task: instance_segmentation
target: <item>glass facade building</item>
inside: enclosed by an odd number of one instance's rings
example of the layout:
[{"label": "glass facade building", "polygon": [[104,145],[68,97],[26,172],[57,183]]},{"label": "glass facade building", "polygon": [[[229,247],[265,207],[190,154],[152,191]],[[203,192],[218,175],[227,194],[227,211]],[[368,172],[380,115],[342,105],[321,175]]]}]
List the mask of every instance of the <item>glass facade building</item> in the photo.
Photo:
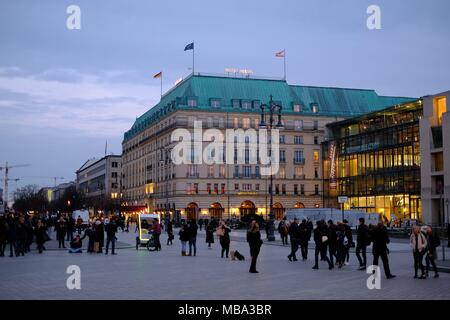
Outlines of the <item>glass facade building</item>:
[{"label": "glass facade building", "polygon": [[370,213],[378,213],[385,222],[399,222],[404,219],[421,219],[422,215],[420,177],[420,139],[419,120],[422,115],[422,101],[418,100],[411,103],[401,104],[376,112],[327,125],[327,140],[322,144],[324,159],[323,163],[324,181],[324,206],[339,208],[338,196],[347,196],[349,201],[344,204],[345,209],[360,209]]}]

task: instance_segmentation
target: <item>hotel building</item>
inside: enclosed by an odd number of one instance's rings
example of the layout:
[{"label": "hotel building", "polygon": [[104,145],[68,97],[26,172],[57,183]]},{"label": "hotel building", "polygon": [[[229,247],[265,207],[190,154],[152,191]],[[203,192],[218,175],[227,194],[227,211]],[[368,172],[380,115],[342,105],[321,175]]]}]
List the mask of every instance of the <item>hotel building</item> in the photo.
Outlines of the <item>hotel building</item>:
[{"label": "hotel building", "polygon": [[[373,90],[368,90],[290,85],[285,80],[271,79],[241,78],[228,76],[217,76],[194,74],[183,80],[161,97],[160,102],[138,118],[130,129],[124,135],[122,161],[123,184],[122,203],[124,207],[141,206],[149,211],[169,214],[175,218],[231,218],[253,213],[260,214],[266,219],[269,209],[269,177],[261,175],[260,164],[251,164],[247,161],[248,149],[244,150],[245,164],[173,164],[170,154],[175,143],[170,140],[175,129],[185,129],[192,133],[194,121],[202,121],[203,130],[214,128],[223,132],[227,129],[258,129],[261,119],[261,104],[267,104],[271,95],[276,103],[282,106],[281,118],[283,125],[279,138],[280,168],[273,178],[274,215],[278,220],[282,217],[286,208],[323,207],[322,143],[325,136],[325,128],[327,124],[378,110],[414,99],[380,96]],[[211,142],[202,140],[203,148]]]}]

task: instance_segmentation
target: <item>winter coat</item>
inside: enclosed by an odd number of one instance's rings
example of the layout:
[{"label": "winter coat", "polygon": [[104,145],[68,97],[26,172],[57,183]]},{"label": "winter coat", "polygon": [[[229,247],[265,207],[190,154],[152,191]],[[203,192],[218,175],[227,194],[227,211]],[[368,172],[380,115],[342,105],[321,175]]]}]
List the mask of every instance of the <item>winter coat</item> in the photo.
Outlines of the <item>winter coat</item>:
[{"label": "winter coat", "polygon": [[209,225],[206,228],[206,243],[214,243],[214,233],[215,229],[211,224],[207,224]]},{"label": "winter coat", "polygon": [[253,256],[258,254],[260,250],[260,248],[262,244],[261,235],[259,231],[254,232],[248,231],[247,234],[247,242],[249,243],[250,251],[250,255]]},{"label": "winter coat", "polygon": [[45,226],[40,226],[42,227],[39,227],[34,230],[36,242],[38,244],[44,244],[46,240],[46,230]]},{"label": "winter coat", "polygon": [[[414,253],[416,250],[416,245],[417,243],[418,251],[421,252],[422,252],[426,250],[427,246],[427,240],[425,235],[421,232],[420,232],[416,235],[415,233],[411,234],[410,239],[410,244],[413,251]],[[417,239],[416,238],[417,235]]]},{"label": "winter coat", "polygon": [[223,245],[229,245],[230,241],[230,237],[229,234],[231,231],[231,229],[226,226],[222,226],[222,227],[224,231],[224,235],[219,237],[220,244]]},{"label": "winter coat", "polygon": [[390,242],[387,230],[388,229],[384,226],[376,226],[370,233],[373,245],[373,252],[375,253],[379,253],[385,251],[387,251],[387,246]]},{"label": "winter coat", "polygon": [[105,226],[105,230],[107,235],[107,238],[113,239],[114,238],[118,228],[116,223],[115,222],[111,222]]},{"label": "winter coat", "polygon": [[369,230],[367,225],[366,224],[362,224],[358,226],[357,233],[357,244],[360,246],[365,246],[369,245],[370,238],[369,235]]}]

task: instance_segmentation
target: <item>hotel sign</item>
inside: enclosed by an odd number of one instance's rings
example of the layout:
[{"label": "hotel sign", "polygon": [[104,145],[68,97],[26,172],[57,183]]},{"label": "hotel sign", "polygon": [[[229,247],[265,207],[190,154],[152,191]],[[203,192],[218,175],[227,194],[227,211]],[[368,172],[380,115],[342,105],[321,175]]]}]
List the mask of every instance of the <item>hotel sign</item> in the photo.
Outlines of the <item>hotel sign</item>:
[{"label": "hotel sign", "polygon": [[336,146],[335,142],[331,142],[329,148],[330,171],[330,183],[329,188],[332,189],[336,189],[337,185],[336,165]]}]

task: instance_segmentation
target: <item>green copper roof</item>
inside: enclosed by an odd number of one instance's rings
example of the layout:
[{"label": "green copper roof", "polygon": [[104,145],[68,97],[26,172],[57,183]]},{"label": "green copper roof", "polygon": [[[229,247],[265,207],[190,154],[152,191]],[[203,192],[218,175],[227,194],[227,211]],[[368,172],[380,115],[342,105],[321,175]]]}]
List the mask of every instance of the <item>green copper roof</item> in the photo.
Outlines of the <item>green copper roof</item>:
[{"label": "green copper roof", "polygon": [[[124,140],[128,140],[153,123],[170,113],[178,109],[194,109],[188,106],[188,100],[193,99],[197,102],[196,110],[234,112],[246,112],[261,113],[259,108],[244,109],[240,103],[247,102],[251,104],[256,101],[262,103],[268,103],[270,94],[273,96],[273,100],[283,106],[283,114],[312,115],[312,105],[317,105],[317,116],[328,116],[351,117],[379,110],[396,104],[418,100],[414,98],[380,96],[373,90],[337,88],[290,85],[285,80],[279,80],[200,75],[195,74],[190,76],[163,95],[160,102],[137,119],[130,130],[125,133]],[[293,104],[300,104],[301,112],[293,112]],[[211,100],[217,100],[220,106],[216,108],[211,107]],[[233,106],[233,101],[238,101],[239,107]]]}]

